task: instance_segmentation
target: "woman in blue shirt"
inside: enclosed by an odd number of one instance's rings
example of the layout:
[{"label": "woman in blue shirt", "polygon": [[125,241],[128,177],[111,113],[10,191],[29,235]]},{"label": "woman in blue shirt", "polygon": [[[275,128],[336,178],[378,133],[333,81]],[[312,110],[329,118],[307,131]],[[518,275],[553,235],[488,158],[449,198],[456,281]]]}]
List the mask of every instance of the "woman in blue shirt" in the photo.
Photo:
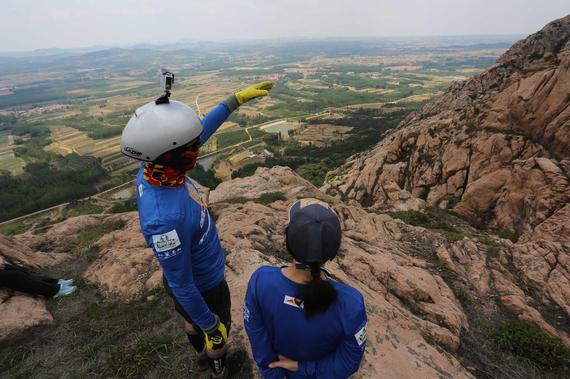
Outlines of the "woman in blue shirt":
[{"label": "woman in blue shirt", "polygon": [[321,266],[336,256],[341,242],[341,226],[337,214],[326,204],[314,199],[302,199],[293,204],[289,211],[289,224],[286,231],[286,246],[294,260],[293,264],[282,268],[265,266],[258,269],[251,277],[247,291],[244,308],[244,324],[252,347],[253,355],[264,379],[337,378],[346,378],[356,372],[362,359],[366,343],[366,328],[367,320],[363,296],[355,289],[332,279]]}]

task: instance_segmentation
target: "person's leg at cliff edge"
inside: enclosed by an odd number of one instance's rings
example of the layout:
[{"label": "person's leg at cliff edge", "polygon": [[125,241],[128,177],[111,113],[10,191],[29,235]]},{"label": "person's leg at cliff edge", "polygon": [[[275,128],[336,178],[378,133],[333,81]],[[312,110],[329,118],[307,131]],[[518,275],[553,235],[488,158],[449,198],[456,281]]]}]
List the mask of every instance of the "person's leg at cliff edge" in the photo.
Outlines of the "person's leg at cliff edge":
[{"label": "person's leg at cliff edge", "polygon": [[173,300],[176,311],[182,316],[185,322],[185,327],[188,340],[195,350],[197,355],[194,371],[203,371],[211,369],[213,378],[226,378],[229,373],[226,365],[227,345],[220,343],[226,340],[229,335],[231,324],[231,300],[229,288],[225,279],[217,286],[202,293],[202,296],[208,306],[219,318],[220,323],[226,328],[225,338],[221,336],[216,337],[216,331],[209,331],[210,335],[211,345],[207,347],[207,334],[197,325],[193,322],[191,317],[186,312],[173,295],[168,283],[163,278],[163,284],[167,293]]},{"label": "person's leg at cliff edge", "polygon": [[22,267],[11,264],[0,256],[0,288],[5,288],[34,295],[41,295],[48,298],[64,296],[74,293],[76,289],[72,284],[71,280],[49,278],[37,275]]}]

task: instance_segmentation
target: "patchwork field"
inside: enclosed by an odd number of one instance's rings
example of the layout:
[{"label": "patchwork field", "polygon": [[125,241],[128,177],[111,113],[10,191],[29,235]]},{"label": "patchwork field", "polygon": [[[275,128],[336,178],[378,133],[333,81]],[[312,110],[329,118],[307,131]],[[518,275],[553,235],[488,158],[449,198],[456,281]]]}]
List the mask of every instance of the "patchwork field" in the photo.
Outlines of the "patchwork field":
[{"label": "patchwork field", "polygon": [[18,175],[22,173],[26,163],[25,161],[15,156],[15,151],[10,150],[6,151],[0,151],[0,171],[4,170],[9,172],[13,175]]},{"label": "patchwork field", "polygon": [[132,160],[124,156],[120,152],[120,136],[100,140],[96,140],[89,137],[86,133],[70,127],[57,127],[51,129],[51,140],[54,142],[45,148],[63,155],[74,153],[84,156],[92,156],[100,159],[103,167],[111,172],[132,164]]},{"label": "patchwork field", "polygon": [[310,124],[299,129],[292,137],[293,140],[303,144],[310,144],[316,146],[324,146],[326,143],[341,139],[354,128],[352,127],[327,124]]},{"label": "patchwork field", "polygon": [[4,170],[9,172],[13,175],[18,175],[22,173],[26,162],[15,155],[14,148],[15,148],[13,135],[8,131],[0,131],[0,171]]}]

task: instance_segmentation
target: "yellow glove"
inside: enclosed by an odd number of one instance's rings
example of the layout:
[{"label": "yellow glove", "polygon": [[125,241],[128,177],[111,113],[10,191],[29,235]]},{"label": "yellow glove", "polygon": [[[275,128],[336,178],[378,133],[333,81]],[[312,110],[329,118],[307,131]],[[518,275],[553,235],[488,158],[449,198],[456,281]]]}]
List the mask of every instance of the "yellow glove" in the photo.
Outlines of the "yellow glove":
[{"label": "yellow glove", "polygon": [[269,91],[272,89],[273,83],[274,82],[269,81],[263,82],[248,87],[235,93],[235,96],[239,106],[253,99],[258,97],[267,96]]},{"label": "yellow glove", "polygon": [[206,330],[204,332],[206,347],[209,350],[216,350],[223,349],[227,342],[228,337],[227,332],[226,326],[221,322],[219,320],[216,315],[217,320],[217,324],[212,329]]}]

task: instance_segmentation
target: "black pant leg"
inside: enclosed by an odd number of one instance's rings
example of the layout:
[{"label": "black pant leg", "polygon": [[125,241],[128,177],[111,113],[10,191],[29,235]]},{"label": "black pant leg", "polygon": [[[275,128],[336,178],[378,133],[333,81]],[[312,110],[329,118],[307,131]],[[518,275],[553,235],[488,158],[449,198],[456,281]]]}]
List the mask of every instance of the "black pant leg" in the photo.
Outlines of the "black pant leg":
[{"label": "black pant leg", "polygon": [[[227,283],[225,279],[213,288],[201,293],[210,310],[219,317],[221,322],[227,327],[228,336],[231,328],[231,300],[230,291]],[[194,322],[177,300],[171,290],[165,277],[163,275],[163,285],[167,293],[173,300],[176,310],[187,322],[191,324],[198,333],[202,333],[201,328],[196,324]]]},{"label": "black pant leg", "polygon": [[46,277],[42,276],[41,279],[43,281],[47,283],[54,284],[58,284],[59,279],[49,278],[51,277]]},{"label": "black pant leg", "polygon": [[48,297],[52,297],[59,291],[60,287],[57,283],[51,283],[43,281],[42,279],[26,271],[15,269],[5,269],[0,271],[0,287],[5,287],[17,291],[33,294],[39,294]]},{"label": "black pant leg", "polygon": [[231,297],[229,287],[225,279],[220,284],[202,294],[204,299],[211,311],[217,315],[222,323],[227,327],[228,336],[231,328]]}]

